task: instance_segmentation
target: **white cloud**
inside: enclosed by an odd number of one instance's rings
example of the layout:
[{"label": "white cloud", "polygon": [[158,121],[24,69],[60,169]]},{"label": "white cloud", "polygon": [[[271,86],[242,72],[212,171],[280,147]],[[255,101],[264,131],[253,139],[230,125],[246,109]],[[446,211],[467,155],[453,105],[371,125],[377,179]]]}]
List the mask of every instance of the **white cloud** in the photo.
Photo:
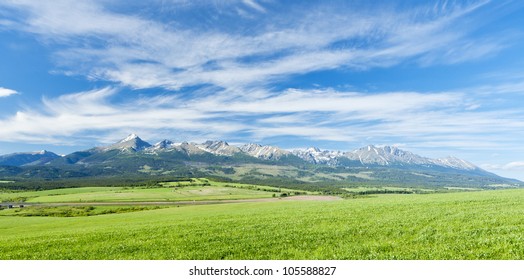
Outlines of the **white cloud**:
[{"label": "white cloud", "polygon": [[260,12],[265,13],[266,11],[266,9],[254,0],[242,0],[242,2],[253,9],[254,9]]},{"label": "white cloud", "polygon": [[343,142],[359,142],[365,139],[374,139],[382,142],[386,139],[429,147],[448,147],[470,149],[496,149],[511,140],[524,137],[524,122],[514,115],[523,115],[523,111],[463,111],[463,107],[469,106],[464,94],[450,93],[391,92],[370,94],[357,92],[339,92],[331,89],[319,90],[288,90],[284,92],[268,92],[260,90],[242,94],[226,90],[216,94],[198,94],[189,99],[173,95],[162,95],[144,96],[115,101],[119,90],[115,88],[103,88],[98,90],[69,94],[54,98],[42,98],[42,109],[26,109],[0,121],[0,141],[14,141],[66,143],[72,138],[94,137],[100,141],[117,140],[131,131],[138,132],[147,139],[174,135],[192,141],[205,138],[258,141],[275,137],[290,136],[315,140],[323,140]]},{"label": "white cloud", "polygon": [[510,163],[499,165],[501,164],[485,164],[481,166],[484,168],[494,170],[500,170],[519,171],[524,171],[524,161],[516,161],[514,162],[508,162]]},{"label": "white cloud", "polygon": [[418,111],[424,109],[435,107],[446,107],[454,104],[461,99],[459,96],[445,93],[439,94],[429,94],[396,92],[376,94],[366,94],[354,92],[339,92],[331,90],[319,90],[307,91],[291,89],[277,95],[271,95],[267,97],[255,98],[250,97],[249,95],[238,100],[232,100],[228,102],[227,107],[217,106],[223,104],[214,104],[214,100],[197,100],[198,103],[210,108],[210,110],[219,112],[225,110],[231,112],[247,113],[251,114],[276,113],[305,112],[325,112],[350,114],[352,115],[347,117],[370,119],[388,119],[392,116],[402,113],[409,113],[414,110]]},{"label": "white cloud", "polygon": [[[417,8],[401,13],[391,9],[357,10],[338,5],[334,8],[328,8],[321,4],[315,9],[308,7],[292,9],[284,16],[268,14],[263,18],[252,19],[258,23],[247,30],[227,30],[219,19],[194,25],[188,25],[182,22],[170,25],[142,16],[112,12],[102,5],[107,2],[62,0],[52,1],[36,1],[23,0],[0,4],[24,11],[25,16],[19,24],[19,29],[38,34],[47,40],[62,43],[65,48],[57,53],[57,60],[67,70],[96,79],[113,81],[134,88],[147,88],[162,87],[176,90],[186,86],[209,84],[225,87],[246,87],[263,84],[292,75],[339,68],[364,69],[376,67],[388,67],[409,59],[414,59],[425,65],[437,63],[455,63],[479,58],[499,50],[503,46],[494,38],[475,40],[468,38],[469,29],[457,27],[456,22],[486,3],[482,1],[466,5],[443,5],[431,12],[424,8]],[[268,12],[263,6],[254,0],[245,0],[240,3],[260,12]],[[234,1],[230,3],[231,9],[241,2]],[[88,65],[83,70],[79,65]],[[424,11],[425,17],[418,16]]]},{"label": "white cloud", "polygon": [[517,169],[524,170],[524,161],[520,162],[511,162],[505,165],[504,167],[508,169]]},{"label": "white cloud", "polygon": [[44,34],[49,36],[98,35],[128,36],[144,30],[140,27],[147,23],[136,18],[132,18],[116,14],[107,13],[94,1],[84,1],[80,2],[69,0],[56,0],[51,2],[43,1],[19,0],[17,1],[8,1],[2,5],[23,11],[26,18],[26,23],[22,26],[27,32],[34,33]]},{"label": "white cloud", "polygon": [[18,94],[18,92],[14,90],[6,88],[0,87],[0,98],[5,97],[7,97],[13,95]]},{"label": "white cloud", "polygon": [[0,27],[4,26],[5,27],[11,27],[16,25],[16,22],[9,20],[4,19],[0,19]]},{"label": "white cloud", "polygon": [[244,126],[229,122],[221,122],[210,120],[208,115],[195,108],[185,109],[182,104],[166,105],[162,109],[155,106],[163,100],[170,103],[173,99],[156,97],[150,99],[152,103],[142,99],[116,104],[109,104],[108,100],[117,90],[110,88],[103,89],[65,95],[55,98],[43,98],[43,110],[36,109],[20,111],[13,116],[0,121],[1,130],[0,135],[1,141],[25,141],[33,143],[54,143],[65,144],[72,136],[80,138],[94,131],[98,140],[103,139],[110,135],[125,135],[130,131],[140,131],[146,135],[154,134],[154,130],[167,129],[192,131],[199,135],[206,131],[213,131],[217,130],[226,133],[244,128]]},{"label": "white cloud", "polygon": [[480,167],[484,169],[502,176],[509,178],[514,178],[519,180],[524,181],[524,161],[513,161],[508,163],[494,164],[491,163],[487,164],[481,164]]}]

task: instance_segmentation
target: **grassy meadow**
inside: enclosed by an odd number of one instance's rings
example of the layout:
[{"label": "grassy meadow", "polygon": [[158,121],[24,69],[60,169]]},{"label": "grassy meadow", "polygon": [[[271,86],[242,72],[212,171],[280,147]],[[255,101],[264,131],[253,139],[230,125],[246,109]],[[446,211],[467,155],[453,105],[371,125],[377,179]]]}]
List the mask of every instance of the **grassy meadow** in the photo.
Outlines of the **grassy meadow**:
[{"label": "grassy meadow", "polygon": [[63,217],[40,216],[22,217],[14,215],[18,209],[7,209],[0,211],[0,259],[452,259],[524,259],[524,190],[489,191],[402,195],[396,194],[365,196],[361,198],[330,201],[289,201],[277,199],[272,202],[260,202],[169,207],[91,216]]},{"label": "grassy meadow", "polygon": [[[161,187],[89,187],[57,189],[40,191],[22,191],[0,192],[0,202],[50,203],[74,202],[78,203],[85,202],[148,202],[191,201],[214,200],[228,200],[262,198],[268,198],[279,195],[283,193],[290,194],[295,194],[298,190],[246,184],[217,182],[201,178],[190,181],[174,182],[161,183]],[[301,194],[312,194],[312,192],[300,191]]]}]

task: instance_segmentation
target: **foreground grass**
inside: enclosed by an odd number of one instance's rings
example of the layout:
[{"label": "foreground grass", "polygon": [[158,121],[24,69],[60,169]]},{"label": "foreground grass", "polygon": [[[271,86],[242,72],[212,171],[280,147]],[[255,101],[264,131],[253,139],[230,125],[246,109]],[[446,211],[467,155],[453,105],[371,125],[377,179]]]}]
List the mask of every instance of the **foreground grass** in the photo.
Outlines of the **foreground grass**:
[{"label": "foreground grass", "polygon": [[338,201],[288,201],[178,207],[119,214],[84,217],[18,217],[0,216],[0,259],[524,259],[524,190],[519,190],[495,191],[417,195],[385,195],[367,198]]}]

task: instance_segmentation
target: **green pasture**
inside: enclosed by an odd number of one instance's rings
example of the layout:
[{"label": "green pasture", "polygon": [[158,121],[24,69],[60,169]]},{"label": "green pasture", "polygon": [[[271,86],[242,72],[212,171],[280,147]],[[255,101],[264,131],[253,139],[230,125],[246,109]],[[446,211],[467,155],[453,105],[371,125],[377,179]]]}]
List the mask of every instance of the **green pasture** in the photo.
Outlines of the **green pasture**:
[{"label": "green pasture", "polygon": [[28,199],[27,202],[49,203],[54,202],[125,202],[148,201],[175,201],[229,199],[256,198],[271,197],[273,193],[258,191],[220,187],[209,186],[203,187],[197,187],[192,186],[177,190],[172,188],[163,188],[141,189],[140,188],[113,190],[102,190],[95,192],[91,192],[59,195],[55,196],[44,196]]},{"label": "green pasture", "polygon": [[412,192],[427,193],[432,193],[436,191],[433,189],[409,188],[397,187],[383,186],[385,187],[361,186],[357,186],[355,187],[347,188],[342,188],[349,193],[355,193],[376,192],[382,192],[380,191],[389,192],[409,192],[414,193]]},{"label": "green pasture", "polygon": [[190,181],[170,182],[159,183],[161,185],[167,187],[175,187],[198,186],[207,186],[224,187],[244,189],[254,190],[258,191],[281,192],[286,192],[293,193],[298,191],[304,194],[318,194],[318,192],[303,191],[294,189],[276,187],[250,184],[239,183],[225,182],[219,182],[204,178],[194,178]]},{"label": "green pasture", "polygon": [[167,206],[160,206],[156,205],[148,206],[128,206],[124,205],[120,206],[93,206],[89,205],[83,206],[84,205],[76,206],[48,206],[39,205],[35,206],[20,208],[13,208],[0,211],[0,216],[9,216],[30,217],[34,216],[47,217],[69,217],[88,216],[103,215],[119,213],[134,212],[164,208]]},{"label": "green pasture", "polygon": [[311,194],[311,192],[302,192],[295,190],[263,186],[245,184],[216,182],[205,179],[193,179],[192,181],[174,182],[169,182],[163,183],[158,187],[90,187],[59,189],[40,191],[28,191],[22,192],[18,191],[0,192],[0,201],[5,202],[49,203],[72,202],[138,202],[187,201],[244,199],[257,198],[267,198],[279,195],[284,192],[291,194]]},{"label": "green pasture", "polygon": [[524,190],[489,191],[425,194],[394,194],[369,196],[364,199],[351,199],[332,201],[288,201],[203,205],[175,207],[125,213],[82,217],[36,217],[0,216],[0,259],[452,259],[524,259]]}]

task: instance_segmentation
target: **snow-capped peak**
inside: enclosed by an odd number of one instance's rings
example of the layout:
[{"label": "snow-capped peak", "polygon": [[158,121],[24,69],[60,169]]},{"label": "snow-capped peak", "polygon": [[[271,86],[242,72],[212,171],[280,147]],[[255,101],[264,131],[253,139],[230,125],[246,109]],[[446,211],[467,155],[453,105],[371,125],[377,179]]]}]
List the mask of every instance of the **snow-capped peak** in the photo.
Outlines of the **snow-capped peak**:
[{"label": "snow-capped peak", "polygon": [[317,164],[322,164],[335,165],[337,162],[337,158],[343,154],[338,151],[322,150],[316,147],[311,147],[305,150],[298,150],[292,151],[295,155],[309,162]]},{"label": "snow-capped peak", "polygon": [[150,149],[155,150],[159,150],[173,148],[175,145],[175,143],[169,140],[165,139],[153,145]]},{"label": "snow-capped peak", "polygon": [[164,140],[163,140],[155,144],[155,146],[159,146],[160,147],[165,148],[169,146],[175,144],[171,141],[166,139]]},{"label": "snow-capped peak", "polygon": [[364,165],[372,164],[381,165],[389,165],[394,164],[398,165],[415,164],[430,164],[432,163],[430,159],[419,156],[410,152],[404,151],[394,146],[380,146],[368,145],[368,146],[355,150],[351,152],[345,153],[345,157],[357,161]]},{"label": "snow-capped peak", "polygon": [[317,147],[309,147],[306,151],[314,153],[319,153],[322,151]]},{"label": "snow-capped peak", "polygon": [[121,143],[122,143],[138,139],[141,139],[135,134],[133,133],[129,135],[125,138],[118,142]]},{"label": "snow-capped peak", "polygon": [[148,143],[139,138],[137,135],[133,133],[116,143],[108,146],[99,148],[100,149],[104,151],[111,150],[117,150],[128,151],[130,150],[137,151],[145,149],[152,146]]},{"label": "snow-capped peak", "polygon": [[254,143],[247,143],[249,144],[244,144],[244,145],[240,147],[242,151],[253,151],[258,149],[263,146],[262,145]]},{"label": "snow-capped peak", "polygon": [[[476,170],[480,168],[464,160],[453,157],[449,157],[437,159],[426,158],[407,151],[402,150],[395,146],[384,146],[368,145],[350,152],[344,152],[327,150],[323,150],[317,147],[312,147],[300,150],[287,151],[274,146],[265,146],[258,144],[252,143],[237,147],[224,141],[207,141],[201,144],[189,143],[176,144],[168,140],[161,141],[152,146],[148,143],[140,139],[137,135],[133,133],[117,143],[106,147],[98,148],[105,151],[118,149],[127,152],[135,152],[143,150],[149,151],[153,153],[159,150],[176,150],[190,154],[209,153],[222,156],[232,156],[238,154],[242,154],[262,159],[271,160],[276,160],[288,155],[294,155],[302,159],[311,163],[335,166],[342,164],[356,164],[364,166],[372,165],[393,166],[402,166],[417,165],[429,168],[438,166],[440,167],[464,170]],[[37,153],[45,154],[45,150]]]},{"label": "snow-capped peak", "polygon": [[248,154],[248,155],[259,158],[268,159],[278,159],[285,155],[287,155],[291,154],[289,151],[283,150],[277,147],[271,146],[264,146],[257,144],[251,143],[241,146],[240,149],[241,151]]},{"label": "snow-capped peak", "polygon": [[44,155],[50,152],[46,151],[48,150],[43,150],[39,151],[29,153],[31,154],[34,155]]},{"label": "snow-capped peak", "polygon": [[459,169],[470,170],[474,170],[478,168],[478,167],[473,164],[469,162],[452,156],[448,156],[448,157],[436,159],[433,161],[438,165]]},{"label": "snow-capped peak", "polygon": [[235,146],[230,146],[227,142],[223,141],[209,141],[209,140],[202,144],[198,144],[197,147],[205,151],[213,154],[230,156],[241,151],[239,148]]}]

